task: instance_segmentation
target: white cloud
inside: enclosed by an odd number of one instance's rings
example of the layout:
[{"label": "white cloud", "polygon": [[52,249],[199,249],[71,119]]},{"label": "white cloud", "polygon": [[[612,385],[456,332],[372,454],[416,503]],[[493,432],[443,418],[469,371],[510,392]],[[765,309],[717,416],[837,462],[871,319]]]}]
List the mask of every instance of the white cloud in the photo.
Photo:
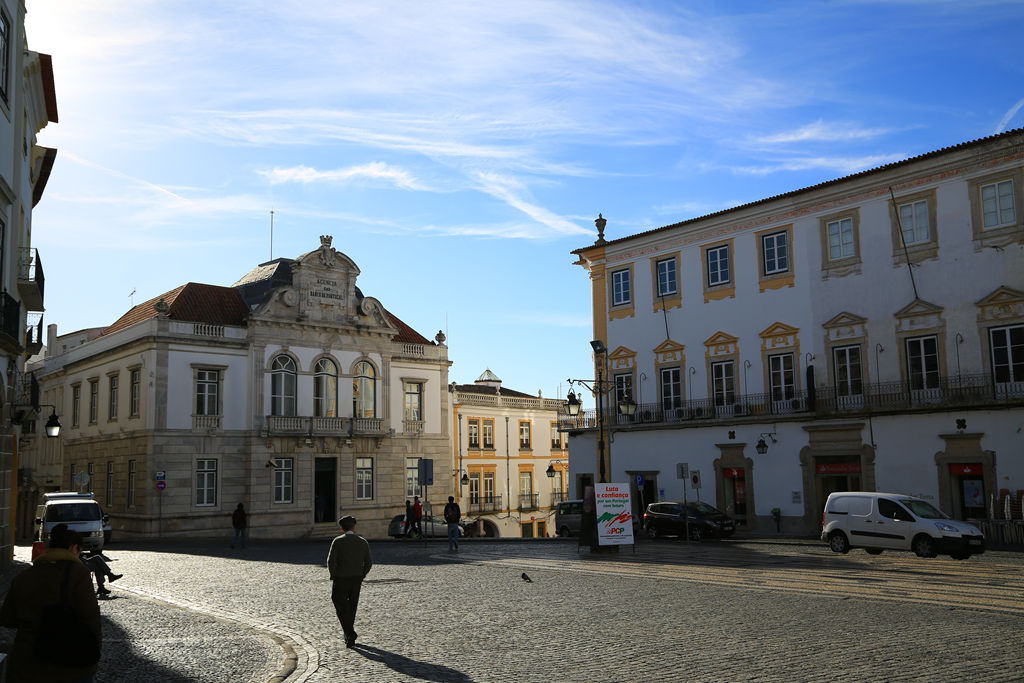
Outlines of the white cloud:
[{"label": "white cloud", "polygon": [[1014,106],[1009,109],[1000,121],[994,133],[998,134],[1006,130],[1010,122],[1013,118],[1024,105],[1024,99],[1020,99]]},{"label": "white cloud", "polygon": [[256,171],[274,185],[288,183],[325,183],[342,184],[360,180],[382,181],[402,189],[415,190],[431,190],[409,173],[401,169],[382,162],[373,162],[346,168],[321,171],[307,166],[300,166],[285,168],[275,168],[269,171]]},{"label": "white cloud", "polygon": [[836,172],[842,175],[847,175],[899,161],[908,158],[903,154],[880,154],[857,157],[804,157],[785,160],[759,165],[734,165],[726,168],[738,174],[759,175],[767,175],[780,172],[802,171],[820,169]]},{"label": "white cloud", "polygon": [[868,140],[892,133],[896,129],[890,128],[866,128],[854,123],[846,122],[827,122],[819,120],[796,129],[754,138],[754,142],[762,144],[783,144],[807,142],[840,142]]}]

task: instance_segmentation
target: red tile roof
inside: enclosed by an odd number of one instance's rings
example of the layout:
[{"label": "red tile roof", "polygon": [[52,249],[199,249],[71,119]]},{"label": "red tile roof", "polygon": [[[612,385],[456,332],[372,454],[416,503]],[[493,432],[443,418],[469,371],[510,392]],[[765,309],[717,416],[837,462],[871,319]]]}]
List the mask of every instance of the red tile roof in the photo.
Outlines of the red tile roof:
[{"label": "red tile roof", "polygon": [[249,312],[238,291],[233,288],[194,283],[188,283],[175,289],[135,306],[122,316],[103,332],[104,335],[118,331],[140,322],[156,317],[157,313],[155,306],[162,298],[169,306],[168,317],[174,320],[182,321],[241,326],[246,324]]},{"label": "red tile roof", "polygon": [[432,345],[433,343],[428,340],[390,312],[385,309],[385,313],[387,314],[391,321],[400,331],[393,337],[393,341],[403,343]]}]

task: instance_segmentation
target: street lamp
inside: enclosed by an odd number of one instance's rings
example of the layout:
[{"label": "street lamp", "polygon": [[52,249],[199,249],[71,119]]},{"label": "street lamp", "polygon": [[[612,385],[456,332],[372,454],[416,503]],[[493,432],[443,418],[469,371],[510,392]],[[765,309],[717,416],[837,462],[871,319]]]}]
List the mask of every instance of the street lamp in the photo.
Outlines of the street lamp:
[{"label": "street lamp", "polygon": [[41,404],[37,405],[14,406],[15,412],[12,413],[11,422],[15,424],[19,424],[24,420],[26,415],[31,411],[38,413],[40,408],[47,407],[51,407],[51,414],[44,427],[47,438],[55,438],[59,436],[62,425],[55,413],[55,406],[51,404]]},{"label": "street lamp", "polygon": [[761,433],[758,441],[755,447],[756,453],[763,455],[767,453],[768,447],[764,437],[768,437],[774,445],[778,441],[775,437],[776,432],[771,432],[769,433]]}]

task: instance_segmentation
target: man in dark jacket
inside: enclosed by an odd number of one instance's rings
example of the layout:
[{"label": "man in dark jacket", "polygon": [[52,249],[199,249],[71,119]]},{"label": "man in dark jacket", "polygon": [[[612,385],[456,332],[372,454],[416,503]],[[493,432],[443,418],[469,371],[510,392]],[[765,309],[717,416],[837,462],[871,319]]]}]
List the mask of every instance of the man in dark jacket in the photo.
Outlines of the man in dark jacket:
[{"label": "man in dark jacket", "polygon": [[343,534],[333,539],[329,552],[327,563],[330,577],[333,583],[332,600],[345,635],[347,648],[353,647],[357,637],[354,624],[362,581],[372,567],[372,563],[369,546],[366,540],[354,532],[356,517],[346,516],[339,521]]},{"label": "man in dark jacket", "polygon": [[232,522],[235,534],[234,539],[231,544],[231,548],[235,548],[236,544],[241,540],[241,547],[246,548],[247,519],[247,515],[244,509],[244,505],[240,501],[232,514]]},{"label": "man in dark jacket", "polygon": [[447,524],[449,548],[450,551],[457,551],[459,538],[459,524],[461,516],[461,510],[459,505],[455,501],[453,496],[448,496],[448,502],[444,509],[444,517]]},{"label": "man in dark jacket", "polygon": [[89,570],[82,563],[79,555],[83,537],[78,532],[68,529],[67,524],[58,524],[51,529],[48,549],[34,560],[33,566],[20,573],[13,579],[0,611],[0,626],[18,629],[10,656],[7,680],[11,683],[26,682],[68,683],[92,679],[97,669],[96,662],[82,662],[68,656],[69,650],[78,649],[65,642],[41,643],[47,652],[53,653],[53,659],[40,655],[35,647],[38,633],[47,625],[44,621],[44,607],[60,603],[62,594],[77,619],[86,626],[83,638],[92,638],[95,642],[81,643],[87,651],[95,645],[94,652],[98,653],[101,641],[101,626],[100,613]]}]

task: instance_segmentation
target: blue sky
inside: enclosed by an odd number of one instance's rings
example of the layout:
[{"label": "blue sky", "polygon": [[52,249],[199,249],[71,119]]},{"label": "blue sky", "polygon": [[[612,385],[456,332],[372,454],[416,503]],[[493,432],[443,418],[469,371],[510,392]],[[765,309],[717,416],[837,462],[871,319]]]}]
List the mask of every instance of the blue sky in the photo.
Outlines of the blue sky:
[{"label": "blue sky", "polygon": [[33,239],[46,272],[46,319],[62,332],[110,324],[134,304],[190,281],[228,286],[261,261],[312,251],[324,233],[361,268],[358,286],[428,338],[447,330],[452,381],[471,382],[489,366],[512,389],[564,398],[567,379],[592,376],[589,280],[568,252],[593,243],[598,212],[608,219],[606,238],[615,239],[1024,125],[1024,64],[1017,48],[1024,7],[1020,2],[953,1],[855,2],[358,2],[75,0],[28,0],[28,47],[53,56],[60,123],[44,128],[38,142],[60,150],[45,195],[33,214]]}]

